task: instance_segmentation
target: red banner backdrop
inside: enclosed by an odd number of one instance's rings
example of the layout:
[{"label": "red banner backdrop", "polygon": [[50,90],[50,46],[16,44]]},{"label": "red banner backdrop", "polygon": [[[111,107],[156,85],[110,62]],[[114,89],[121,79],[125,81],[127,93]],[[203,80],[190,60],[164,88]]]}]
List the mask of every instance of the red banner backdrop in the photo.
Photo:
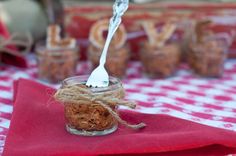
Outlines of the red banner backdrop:
[{"label": "red banner backdrop", "polygon": [[[128,33],[128,41],[130,44],[133,59],[137,59],[139,50],[140,44],[146,37],[146,36],[140,23],[147,20],[151,20],[155,22],[166,21],[164,20],[175,19],[180,22],[180,29],[177,33],[177,36],[180,42],[182,41],[181,33],[182,32],[188,30],[183,24],[181,29],[181,23],[187,21],[207,18],[212,20],[214,25],[212,28],[217,32],[221,33],[227,37],[230,37],[228,32],[236,31],[236,3],[190,3],[186,4],[166,3],[151,3],[147,4],[138,5],[132,4],[122,20]],[[78,6],[67,7],[65,10],[66,12],[66,30],[69,35],[77,38],[81,48],[82,54],[82,58],[86,58],[86,50],[89,43],[87,39],[88,39],[89,33],[91,27],[97,20],[106,18],[110,17],[112,13],[112,9],[110,5],[101,5],[97,6],[96,4],[88,5],[80,5],[78,2]],[[229,51],[229,57],[236,57],[236,43],[235,41]]]}]

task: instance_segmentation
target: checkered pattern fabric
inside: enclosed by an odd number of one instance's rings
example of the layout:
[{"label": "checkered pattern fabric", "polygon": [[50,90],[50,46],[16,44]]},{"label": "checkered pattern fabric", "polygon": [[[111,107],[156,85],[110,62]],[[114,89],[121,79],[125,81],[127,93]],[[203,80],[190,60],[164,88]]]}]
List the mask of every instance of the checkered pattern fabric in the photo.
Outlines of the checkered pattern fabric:
[{"label": "checkered pattern fabric", "polygon": [[[167,79],[151,79],[142,74],[142,65],[138,62],[130,62],[127,72],[127,77],[123,81],[126,92],[126,98],[137,102],[138,104],[136,111],[153,114],[154,113],[165,114],[211,126],[236,131],[236,60],[228,60],[225,65],[225,71],[224,76],[220,79],[206,79],[195,76],[189,71],[187,67],[182,66],[175,76]],[[14,80],[21,78],[28,78],[37,81],[37,66],[34,58],[30,56],[29,68],[25,69],[21,69],[7,66],[0,66],[0,153],[2,152],[6,135],[9,127],[11,115],[13,110],[12,101],[12,96],[13,90],[12,85]],[[89,66],[87,62],[79,62],[77,70],[78,75],[89,74]],[[126,109],[128,108],[121,107],[121,109]],[[53,85],[54,88],[59,85]]]}]

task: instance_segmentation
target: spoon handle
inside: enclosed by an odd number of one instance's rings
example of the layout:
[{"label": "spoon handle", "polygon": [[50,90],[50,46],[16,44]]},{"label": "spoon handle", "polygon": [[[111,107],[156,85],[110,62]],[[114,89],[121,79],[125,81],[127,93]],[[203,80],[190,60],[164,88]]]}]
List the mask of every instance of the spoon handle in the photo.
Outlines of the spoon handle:
[{"label": "spoon handle", "polygon": [[104,48],[102,52],[102,54],[100,58],[100,65],[105,65],[107,53],[109,46],[113,36],[118,28],[122,20],[121,21],[121,17],[125,12],[128,8],[129,2],[129,0],[116,0],[113,6],[113,16],[110,20],[109,26],[108,33]]}]

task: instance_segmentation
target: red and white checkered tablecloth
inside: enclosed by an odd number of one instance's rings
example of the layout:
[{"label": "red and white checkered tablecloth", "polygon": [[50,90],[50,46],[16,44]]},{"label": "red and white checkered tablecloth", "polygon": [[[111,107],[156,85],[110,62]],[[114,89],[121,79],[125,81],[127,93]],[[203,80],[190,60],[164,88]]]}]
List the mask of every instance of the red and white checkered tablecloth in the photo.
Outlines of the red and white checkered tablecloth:
[{"label": "red and white checkered tablecloth", "polygon": [[[182,68],[177,72],[176,76],[166,79],[150,79],[142,75],[141,68],[141,64],[138,62],[134,62],[130,63],[127,73],[128,76],[123,81],[126,91],[127,99],[138,101],[138,106],[136,110],[137,111],[145,113],[151,113],[166,114],[180,118],[189,120],[203,124],[230,130],[236,131],[236,60],[228,60],[225,65],[225,73],[222,79],[205,79],[194,76],[188,71]],[[12,104],[12,94],[13,90],[12,85],[13,81],[22,77],[37,80],[37,67],[34,59],[31,58],[28,69],[22,69],[6,66],[0,66],[0,153],[2,152],[4,145],[4,141],[9,127],[11,115],[13,109]],[[88,64],[85,62],[79,63],[77,70],[78,75],[88,74]]]}]

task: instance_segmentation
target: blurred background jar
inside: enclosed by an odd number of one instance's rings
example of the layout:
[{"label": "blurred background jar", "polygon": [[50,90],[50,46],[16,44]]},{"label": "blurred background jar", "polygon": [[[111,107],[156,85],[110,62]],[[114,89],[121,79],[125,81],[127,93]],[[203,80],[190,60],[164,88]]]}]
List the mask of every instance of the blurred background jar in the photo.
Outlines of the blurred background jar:
[{"label": "blurred background jar", "polygon": [[201,76],[208,77],[221,77],[223,73],[224,69],[224,63],[227,58],[227,50],[229,46],[228,44],[217,36],[217,34],[211,34],[213,35],[204,38],[202,42],[192,41],[189,44],[188,58],[188,62],[192,70],[197,74]]},{"label": "blurred background jar", "polygon": [[171,76],[175,73],[177,67],[178,67],[180,60],[180,47],[178,44],[174,43],[168,43],[164,45],[165,46],[159,48],[155,46],[150,45],[148,42],[144,42],[142,46],[142,49],[140,54],[141,62],[142,62],[145,74],[146,74],[150,77],[155,78],[165,78]]},{"label": "blurred background jar", "polygon": [[38,64],[38,77],[42,80],[53,83],[57,83],[63,80],[68,77],[74,76],[76,74],[76,70],[77,62],[79,58],[78,49],[76,48],[63,48],[63,47],[56,49],[50,49],[46,48],[46,46],[42,44],[38,44],[36,47],[37,58]]},{"label": "blurred background jar", "polygon": [[220,77],[223,75],[224,67],[225,60],[227,59],[228,53],[227,54],[228,49],[232,43],[234,36],[233,32],[230,36],[225,33],[215,33],[211,27],[212,21],[206,20],[199,20],[198,22],[194,24],[192,33],[188,33],[191,35],[186,39],[188,40],[187,51],[187,61],[190,67],[193,71],[195,73],[198,75],[205,77]]},{"label": "blurred background jar", "polygon": [[[108,71],[109,75],[116,77],[122,78],[125,76],[130,54],[129,55],[129,50],[128,46],[125,46],[118,49],[113,48],[109,48],[106,62],[105,67]],[[99,60],[101,55],[102,49],[97,48],[91,45],[90,44],[88,51],[88,60],[90,61],[92,69],[95,69],[99,64]]]},{"label": "blurred background jar", "polygon": [[146,40],[142,42],[141,47],[140,58],[143,65],[144,72],[150,77],[155,78],[165,78],[170,76],[174,74],[179,63],[180,62],[181,50],[179,40],[174,37],[177,30],[177,23],[178,22],[169,20],[168,22],[157,23],[153,22],[145,22],[143,23],[143,27],[147,35],[148,40]]},{"label": "blurred background jar", "polygon": [[[117,31],[112,39],[111,43],[110,43],[107,55],[105,67],[110,75],[112,76],[121,78],[125,76],[128,63],[130,56],[129,46],[126,44],[127,38],[127,33],[123,24],[121,24]],[[88,59],[91,64],[92,69],[96,68],[99,64],[100,57],[104,47],[108,29],[109,23],[109,19],[101,19],[103,20],[99,20],[92,25],[89,36],[89,40],[88,55]]]}]

